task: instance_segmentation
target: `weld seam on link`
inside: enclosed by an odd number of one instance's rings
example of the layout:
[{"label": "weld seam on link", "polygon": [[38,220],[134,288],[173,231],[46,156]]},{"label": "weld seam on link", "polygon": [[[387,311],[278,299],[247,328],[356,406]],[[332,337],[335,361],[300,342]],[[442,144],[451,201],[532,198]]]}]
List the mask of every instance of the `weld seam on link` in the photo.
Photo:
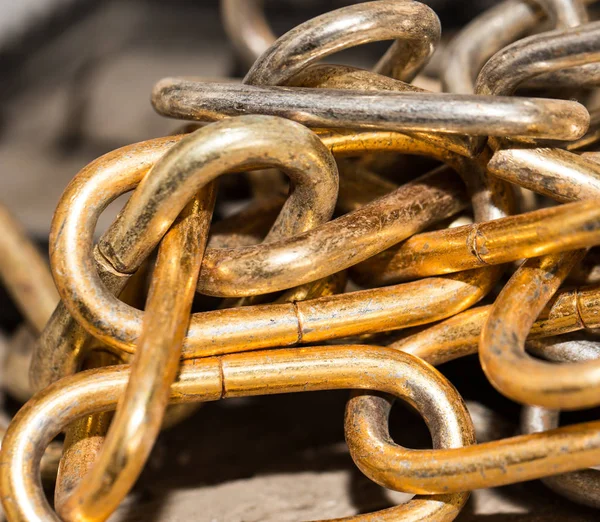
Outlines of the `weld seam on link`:
[{"label": "weld seam on link", "polygon": [[303,329],[304,331],[303,323],[302,314],[296,301],[293,301],[292,303],[297,322],[297,329],[298,335],[297,340],[295,344],[301,344],[303,337]]}]

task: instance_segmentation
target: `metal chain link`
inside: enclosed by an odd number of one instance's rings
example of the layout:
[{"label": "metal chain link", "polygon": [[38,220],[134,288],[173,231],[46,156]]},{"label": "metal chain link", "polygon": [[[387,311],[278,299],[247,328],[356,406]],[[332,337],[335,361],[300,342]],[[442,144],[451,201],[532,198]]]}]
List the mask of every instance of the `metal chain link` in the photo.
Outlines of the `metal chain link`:
[{"label": "metal chain link", "polygon": [[[258,0],[221,0],[223,22],[232,44],[250,69],[242,82],[163,78],[152,91],[152,104],[161,115],[200,123],[182,133],[127,146],[104,155],[82,169],[68,185],[56,209],[50,235],[50,272],[15,220],[0,208],[0,275],[37,335],[21,356],[31,363],[29,377],[17,368],[6,382],[28,400],[9,425],[0,452],[0,498],[9,521],[106,521],[134,486],[161,429],[196,412],[199,403],[235,397],[334,389],[354,389],[347,405],[344,430],[350,454],[357,467],[376,484],[418,496],[403,505],[342,520],[454,520],[473,490],[542,478],[554,492],[594,508],[600,507],[598,471],[585,468],[600,465],[600,420],[559,427],[558,412],[600,406],[600,339],[600,268],[594,246],[600,245],[600,193],[599,114],[593,95],[600,82],[600,23],[591,19],[587,1],[574,0],[505,0],[473,20],[447,43],[434,10],[417,1],[383,0],[353,4],[308,20],[277,39]],[[477,353],[488,382],[503,396],[523,406],[522,435],[479,443],[467,408],[453,384],[433,366]],[[392,441],[387,420],[396,397],[416,408],[431,432],[432,449],[408,449]],[[252,187],[253,200],[238,213],[218,220],[218,181],[227,174],[243,175]],[[371,70],[320,62],[343,49],[381,40],[394,42]],[[96,222],[110,201],[131,190],[130,200],[107,231],[94,242]],[[191,313],[195,295],[223,297],[218,309]],[[39,474],[56,483],[54,508],[47,502]],[[443,54],[437,68],[427,66],[435,52]],[[52,439],[65,431],[64,448]]]}]

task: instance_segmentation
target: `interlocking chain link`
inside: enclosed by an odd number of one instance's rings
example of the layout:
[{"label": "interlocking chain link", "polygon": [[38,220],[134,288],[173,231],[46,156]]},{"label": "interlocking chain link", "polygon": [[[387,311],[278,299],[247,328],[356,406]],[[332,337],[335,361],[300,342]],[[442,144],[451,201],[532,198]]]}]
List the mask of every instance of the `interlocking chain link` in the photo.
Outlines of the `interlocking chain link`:
[{"label": "interlocking chain link", "polygon": [[[277,39],[258,0],[221,0],[223,22],[232,43],[249,70],[242,82],[166,77],[152,89],[152,106],[164,116],[198,122],[182,133],[127,146],[104,155],[82,169],[68,185],[56,209],[50,235],[50,272],[13,218],[0,208],[0,275],[38,337],[28,348],[30,378],[18,371],[7,382],[25,396],[37,390],[9,424],[0,453],[0,496],[9,521],[106,521],[133,487],[162,428],[194,413],[199,403],[235,397],[352,388],[346,411],[345,434],[352,461],[369,479],[388,488],[418,495],[404,505],[343,520],[454,520],[473,490],[541,478],[556,493],[591,507],[600,507],[598,470],[585,469],[600,464],[600,420],[559,427],[559,412],[600,406],[600,276],[596,246],[600,244],[600,195],[599,112],[592,95],[600,82],[600,24],[580,0],[505,0],[477,17],[447,42],[438,66],[427,65],[441,41],[441,25],[433,9],[417,1],[381,0],[350,5],[306,21]],[[455,387],[434,366],[478,353],[483,374],[500,394],[523,406],[522,435],[478,443],[469,411]],[[395,398],[408,402],[421,414],[431,433],[432,449],[409,450],[392,441],[387,420]],[[371,42],[392,40],[392,45],[371,70],[320,62],[339,51]],[[228,191],[218,180],[229,174],[246,177],[254,197],[241,212],[215,219]],[[94,242],[97,219],[112,200],[132,190],[130,200],[107,231]],[[192,313],[194,298],[203,295],[223,298],[217,309]],[[49,504],[40,483],[40,470],[45,480],[56,480],[54,510]],[[53,438],[65,431],[64,450]]]}]

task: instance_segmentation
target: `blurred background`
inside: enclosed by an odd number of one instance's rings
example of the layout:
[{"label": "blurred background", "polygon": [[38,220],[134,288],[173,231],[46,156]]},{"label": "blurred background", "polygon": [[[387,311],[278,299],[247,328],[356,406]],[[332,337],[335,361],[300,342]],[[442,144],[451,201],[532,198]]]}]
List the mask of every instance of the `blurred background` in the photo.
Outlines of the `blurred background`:
[{"label": "blurred background", "polygon": [[[0,199],[19,218],[44,252],[53,211],[65,186],[82,167],[104,153],[124,145],[174,132],[182,123],[157,116],[149,103],[153,84],[164,76],[241,77],[246,72],[227,40],[221,24],[218,0],[0,0]],[[389,507],[408,496],[388,492],[371,483],[355,469],[344,445],[343,416],[346,391],[234,400],[204,405],[196,416],[162,434],[145,471],[133,494],[111,520],[144,521],[287,521],[344,516]],[[536,483],[476,492],[459,520],[492,522],[591,521],[596,514],[549,493],[542,485]],[[460,391],[469,402],[480,441],[515,434],[520,409],[491,390],[474,359],[441,368],[452,380],[463,384]],[[354,2],[341,0],[267,0],[266,14],[277,35],[316,15]],[[479,12],[497,2],[490,0],[431,0],[426,2],[440,15],[445,40]],[[391,425],[397,441],[414,448],[430,439],[423,422],[408,410],[395,408]],[[382,54],[388,43],[352,49],[335,58],[339,62],[368,67]],[[21,320],[9,298],[0,293],[2,331],[9,334]],[[469,381],[453,378],[468,367],[475,377]],[[103,229],[114,217],[115,208],[103,216],[98,227]],[[484,395],[491,397],[487,403],[473,402]],[[430,63],[434,71],[439,54]]]}]

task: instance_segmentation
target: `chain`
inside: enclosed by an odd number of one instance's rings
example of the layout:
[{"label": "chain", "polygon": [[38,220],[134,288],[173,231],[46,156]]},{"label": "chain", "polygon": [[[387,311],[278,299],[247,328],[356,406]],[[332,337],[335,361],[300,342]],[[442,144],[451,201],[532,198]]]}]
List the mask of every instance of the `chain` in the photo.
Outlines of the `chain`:
[{"label": "chain", "polygon": [[[197,122],[180,133],[127,146],[104,155],[82,169],[67,186],[56,209],[50,232],[50,271],[14,218],[0,208],[0,276],[35,334],[20,348],[31,367],[27,376],[16,362],[6,385],[27,401],[5,430],[0,457],[1,500],[9,521],[106,521],[132,489],[162,428],[194,414],[201,403],[236,397],[337,389],[353,389],[346,408],[345,437],[353,462],[372,482],[416,496],[404,505],[343,520],[454,520],[472,491],[541,478],[552,491],[585,505],[600,509],[598,470],[586,469],[600,464],[600,420],[559,427],[559,410],[583,410],[600,405],[600,283],[596,245],[600,245],[600,118],[593,94],[600,83],[600,23],[590,20],[589,2],[574,0],[505,0],[478,16],[447,42],[441,37],[441,24],[433,9],[417,1],[379,0],[350,5],[308,20],[277,38],[259,0],[221,0],[221,15],[232,45],[249,70],[241,83],[184,78],[163,78],[152,90],[152,106],[163,116]],[[484,376],[502,396],[522,405],[521,435],[478,443],[470,413],[454,385],[435,366],[477,353]],[[412,450],[394,443],[387,424],[394,400],[409,402],[426,421],[433,448]],[[377,41],[394,41],[372,70],[321,62],[339,51]],[[223,218],[229,175],[250,184],[253,197],[244,208]],[[133,192],[112,226],[95,242],[96,222],[109,203],[126,192]],[[201,295],[222,298],[216,309],[191,313]],[[39,478],[55,482],[54,508],[49,505]],[[64,445],[52,440],[65,431]]]}]

